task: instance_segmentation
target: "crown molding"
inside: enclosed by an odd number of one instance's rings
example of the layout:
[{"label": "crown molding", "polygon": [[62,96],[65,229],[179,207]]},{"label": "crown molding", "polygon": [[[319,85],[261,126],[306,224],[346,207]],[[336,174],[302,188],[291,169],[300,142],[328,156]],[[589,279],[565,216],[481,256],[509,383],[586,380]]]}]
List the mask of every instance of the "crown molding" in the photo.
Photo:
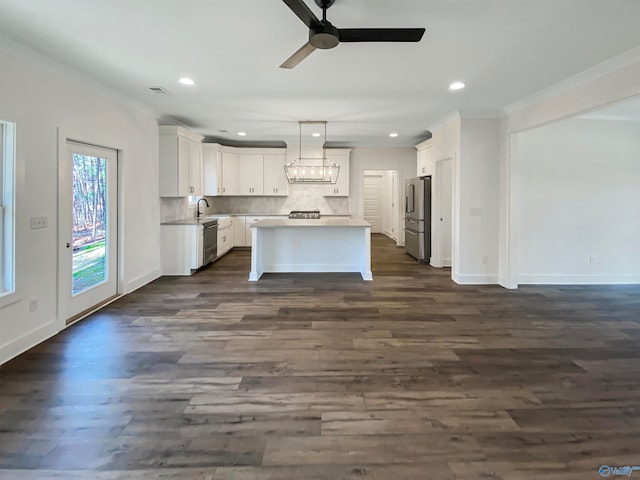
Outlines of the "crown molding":
[{"label": "crown molding", "polygon": [[592,81],[617,71],[635,64],[640,63],[640,47],[636,47],[619,55],[600,63],[549,87],[514,102],[502,108],[503,112],[508,115],[566,92]]}]

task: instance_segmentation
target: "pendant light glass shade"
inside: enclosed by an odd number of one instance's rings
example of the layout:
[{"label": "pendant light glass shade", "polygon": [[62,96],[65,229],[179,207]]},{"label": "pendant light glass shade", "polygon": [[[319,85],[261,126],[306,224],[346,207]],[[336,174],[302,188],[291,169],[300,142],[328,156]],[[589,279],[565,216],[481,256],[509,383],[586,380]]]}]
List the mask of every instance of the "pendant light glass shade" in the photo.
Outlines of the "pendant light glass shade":
[{"label": "pendant light glass shade", "polygon": [[[341,167],[335,163],[326,158],[326,121],[299,121],[299,154],[297,159],[287,164],[284,168],[289,183],[320,184],[335,184]],[[317,143],[320,148],[313,149],[313,143]]]}]

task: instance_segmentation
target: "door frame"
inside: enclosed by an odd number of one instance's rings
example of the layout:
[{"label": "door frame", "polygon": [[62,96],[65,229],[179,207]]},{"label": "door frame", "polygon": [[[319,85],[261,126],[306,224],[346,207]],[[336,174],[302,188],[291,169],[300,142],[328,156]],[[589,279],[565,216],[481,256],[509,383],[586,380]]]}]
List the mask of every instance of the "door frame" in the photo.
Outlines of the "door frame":
[{"label": "door frame", "polygon": [[451,183],[450,187],[451,203],[450,221],[451,225],[451,264],[453,263],[453,221],[454,199],[454,188],[455,164],[454,157],[447,157],[435,160],[434,167],[435,173],[433,177],[432,188],[432,237],[431,241],[432,247],[432,255],[430,261],[430,265],[437,268],[450,267],[453,265],[444,265],[443,249],[444,233],[439,220],[442,202],[441,199],[442,191],[441,184],[442,180],[441,175],[443,162],[447,161],[451,161]]},{"label": "door frame", "polygon": [[[362,193],[362,207],[363,217],[364,219],[364,215],[365,183],[368,178],[376,178],[380,179],[379,185],[382,185],[378,189],[378,194],[382,192],[379,191],[384,187],[385,170],[365,170],[363,174]],[[378,197],[377,208],[379,223],[380,233],[384,233],[384,207],[383,198]],[[372,227],[373,230],[373,224]]]},{"label": "door frame", "polygon": [[[123,176],[124,150],[116,145],[108,139],[97,139],[95,133],[72,133],[63,127],[58,127],[57,162],[57,175],[56,234],[56,314],[55,323],[58,331],[62,330],[115,300],[124,293],[124,218],[123,211],[124,199]],[[73,321],[67,324],[63,314],[60,299],[60,276],[62,243],[60,228],[60,194],[63,188],[68,185],[66,176],[68,172],[65,163],[67,152],[67,142],[74,142],[96,147],[109,149],[116,152],[116,190],[116,251],[116,296],[109,299],[84,312]]]},{"label": "door frame", "polygon": [[395,244],[399,246],[404,246],[403,229],[401,223],[403,220],[403,203],[402,199],[404,194],[400,187],[399,182],[401,177],[399,171],[395,169],[378,169],[372,168],[363,170],[361,185],[361,193],[359,201],[359,210],[361,217],[364,217],[364,176],[381,175],[385,178],[385,174],[391,174],[392,191],[388,194],[393,204],[391,224],[394,224],[396,235]]}]

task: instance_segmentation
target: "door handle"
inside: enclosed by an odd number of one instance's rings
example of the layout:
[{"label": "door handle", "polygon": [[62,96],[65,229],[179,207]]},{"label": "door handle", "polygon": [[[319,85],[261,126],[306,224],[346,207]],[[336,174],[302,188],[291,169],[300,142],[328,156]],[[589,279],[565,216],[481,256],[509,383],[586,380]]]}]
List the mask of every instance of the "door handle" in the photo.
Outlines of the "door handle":
[{"label": "door handle", "polygon": [[71,245],[68,241],[66,244],[66,248],[70,248]]}]

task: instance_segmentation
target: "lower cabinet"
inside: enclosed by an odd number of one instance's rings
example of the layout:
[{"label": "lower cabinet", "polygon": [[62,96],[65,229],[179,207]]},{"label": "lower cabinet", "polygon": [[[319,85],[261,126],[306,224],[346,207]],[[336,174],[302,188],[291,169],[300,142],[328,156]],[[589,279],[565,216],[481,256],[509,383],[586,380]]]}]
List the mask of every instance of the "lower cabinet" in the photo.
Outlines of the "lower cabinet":
[{"label": "lower cabinet", "polygon": [[[234,216],[232,228],[233,232],[233,246],[238,247],[242,247],[247,246],[245,242],[245,216]],[[249,243],[250,245],[250,238]]]},{"label": "lower cabinet", "polygon": [[272,218],[284,218],[277,216],[233,216],[233,241],[235,247],[252,247],[252,230],[251,225],[262,220]]},{"label": "lower cabinet", "polygon": [[190,275],[192,271],[201,267],[203,263],[203,229],[202,225],[161,225],[161,263],[162,275]]},{"label": "lower cabinet", "polygon": [[227,218],[229,219],[219,220],[218,233],[217,254],[218,258],[225,254],[234,246],[233,237],[233,223],[231,218]]}]

